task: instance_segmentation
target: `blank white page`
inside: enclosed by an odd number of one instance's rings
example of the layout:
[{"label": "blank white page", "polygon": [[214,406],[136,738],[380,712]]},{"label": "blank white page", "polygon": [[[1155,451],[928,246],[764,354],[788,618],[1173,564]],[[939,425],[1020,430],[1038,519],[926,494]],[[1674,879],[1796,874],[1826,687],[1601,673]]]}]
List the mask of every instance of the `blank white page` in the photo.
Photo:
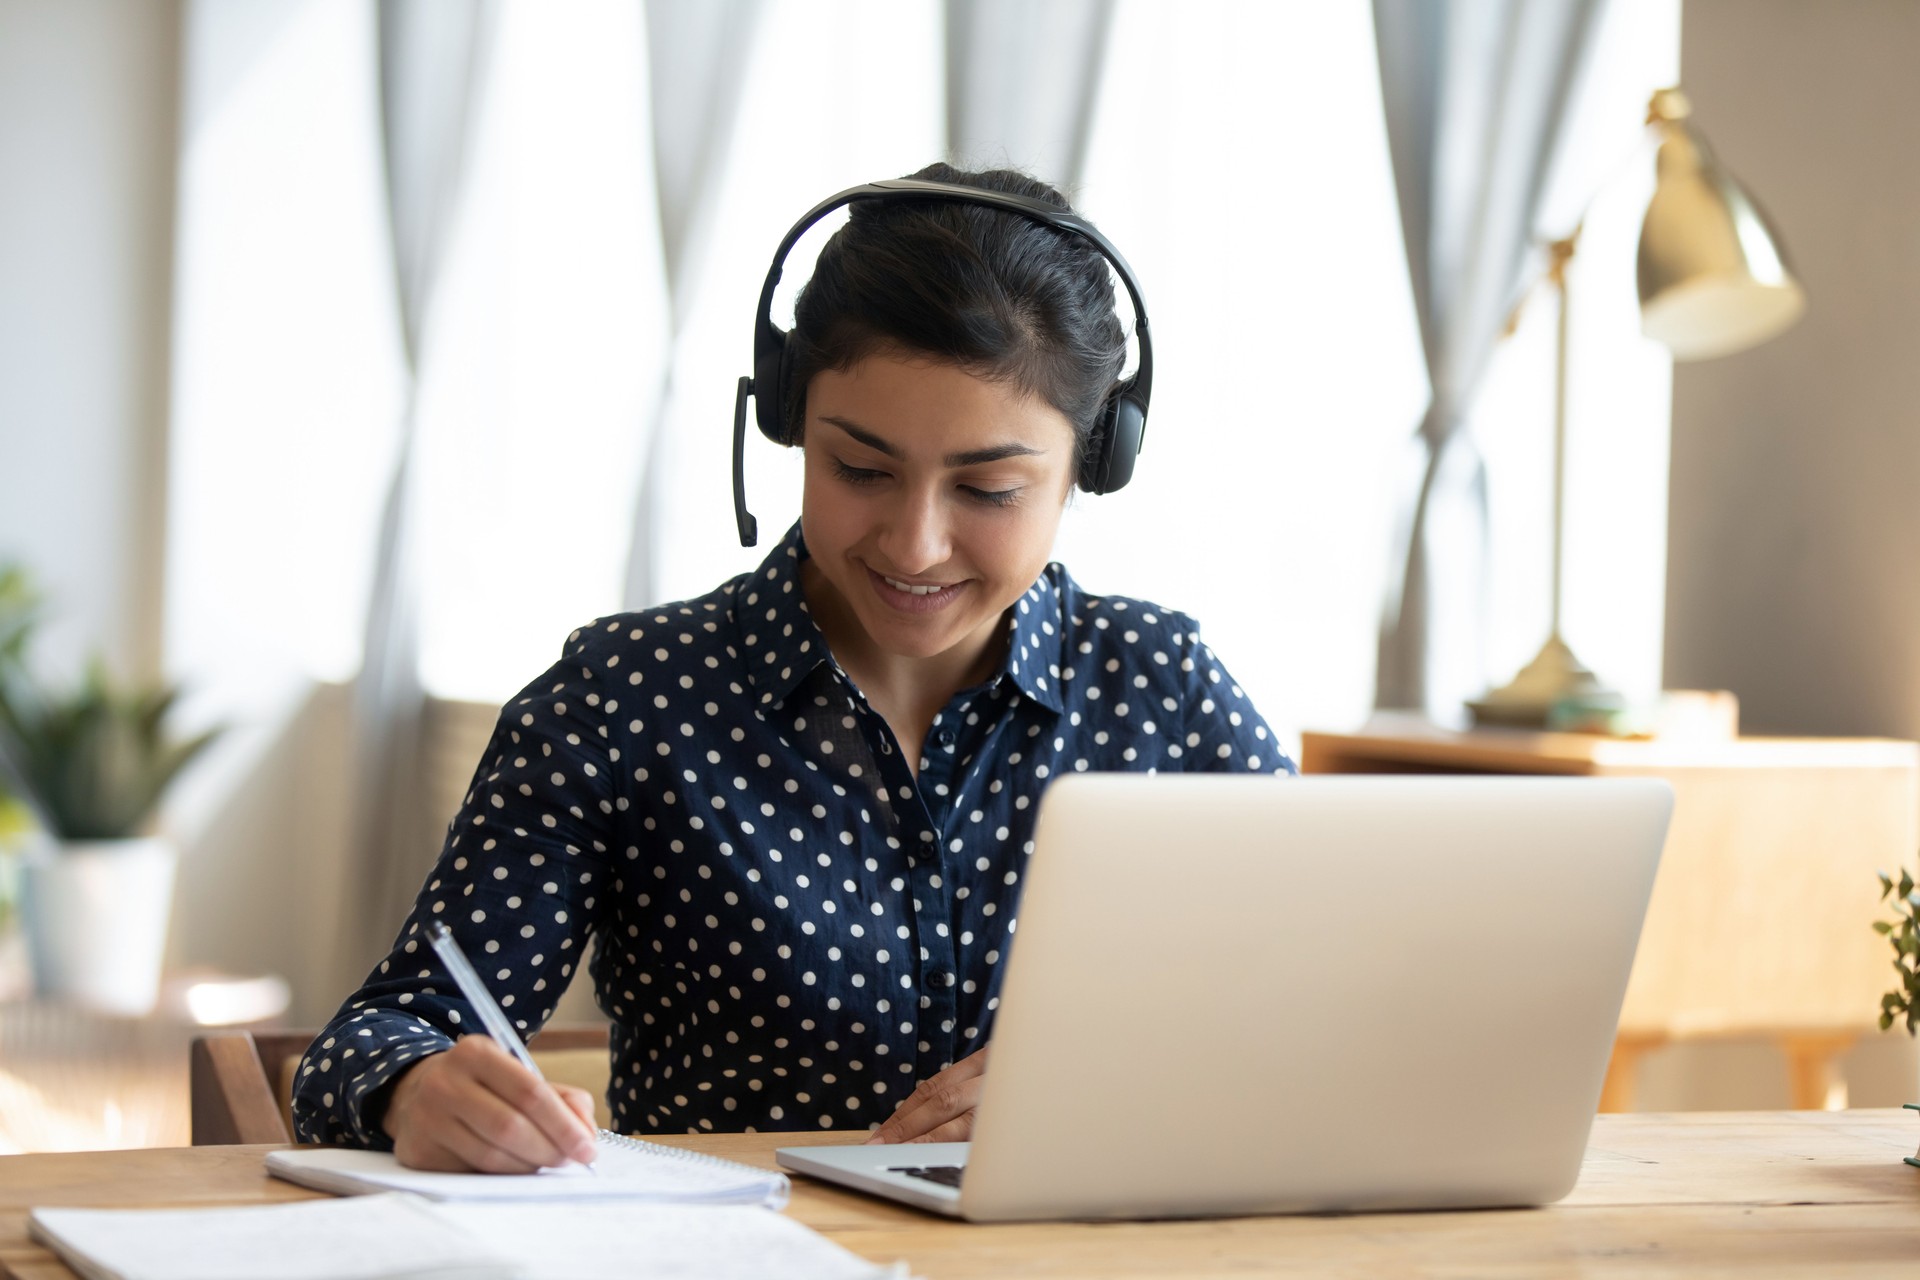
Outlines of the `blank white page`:
[{"label": "blank white page", "polygon": [[877,1267],[790,1218],[767,1208],[744,1206],[673,1206],[606,1202],[486,1203],[438,1202],[428,1209],[495,1253],[519,1261],[530,1280],[768,1280],[877,1280],[908,1275],[903,1263]]},{"label": "blank white page", "polygon": [[123,1210],[34,1208],[30,1215],[32,1235],[55,1250],[82,1276],[150,1280],[505,1280],[522,1275],[524,1268],[459,1226],[435,1217],[417,1197],[389,1194],[228,1208]]}]

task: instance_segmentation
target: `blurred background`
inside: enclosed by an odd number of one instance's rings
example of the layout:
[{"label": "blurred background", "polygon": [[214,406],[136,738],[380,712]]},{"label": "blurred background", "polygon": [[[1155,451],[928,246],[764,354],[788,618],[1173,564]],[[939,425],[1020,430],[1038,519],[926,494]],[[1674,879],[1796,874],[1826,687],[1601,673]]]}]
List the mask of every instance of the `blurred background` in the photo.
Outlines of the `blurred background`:
[{"label": "blurred background", "polygon": [[[320,1022],[384,949],[454,809],[500,703],[553,660],[570,629],[600,614],[699,593],[759,561],[733,537],[726,465],[734,379],[748,372],[754,300],[781,232],[824,195],[934,161],[1022,168],[1059,185],[1126,253],[1146,289],[1158,356],[1151,422],[1136,481],[1121,494],[1072,502],[1057,552],[1085,585],[1186,609],[1282,734],[1357,728],[1383,706],[1449,725],[1539,648],[1553,607],[1555,305],[1538,296],[1550,242],[1583,228],[1569,277],[1563,632],[1585,662],[1636,702],[1673,688],[1732,690],[1749,734],[1920,737],[1920,503],[1920,169],[1920,10],[1899,0],[1430,0],[565,0],[0,0],[0,563],[24,568],[45,598],[29,658],[46,681],[76,676],[96,653],[121,680],[179,683],[178,729],[227,728],[169,792],[158,825],[180,849],[168,971],[284,978],[284,1020]],[[1766,206],[1811,302],[1802,322],[1766,346],[1680,368],[1641,328],[1634,255],[1655,176],[1647,99],[1681,82],[1718,154]],[[1782,1085],[1726,1057],[1648,1069],[1647,1105],[1785,1105]],[[799,457],[750,440],[748,487],[768,542],[798,514]],[[1920,1097],[1904,1036],[1859,1049],[1855,1096]],[[775,307],[783,313],[834,219],[802,242]],[[1435,332],[1479,324],[1474,358],[1435,359]],[[1406,612],[1410,562],[1420,576],[1421,615]]]}]

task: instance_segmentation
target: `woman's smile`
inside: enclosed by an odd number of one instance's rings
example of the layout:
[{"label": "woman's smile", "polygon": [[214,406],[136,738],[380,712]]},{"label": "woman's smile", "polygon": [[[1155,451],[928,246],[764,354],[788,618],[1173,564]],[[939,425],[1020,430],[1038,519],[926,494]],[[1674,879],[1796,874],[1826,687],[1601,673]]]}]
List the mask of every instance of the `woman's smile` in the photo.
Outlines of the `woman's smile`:
[{"label": "woman's smile", "polygon": [[933,613],[952,605],[968,585],[965,581],[946,583],[913,583],[879,573],[868,566],[868,574],[880,599],[889,606],[903,613],[916,614]]}]

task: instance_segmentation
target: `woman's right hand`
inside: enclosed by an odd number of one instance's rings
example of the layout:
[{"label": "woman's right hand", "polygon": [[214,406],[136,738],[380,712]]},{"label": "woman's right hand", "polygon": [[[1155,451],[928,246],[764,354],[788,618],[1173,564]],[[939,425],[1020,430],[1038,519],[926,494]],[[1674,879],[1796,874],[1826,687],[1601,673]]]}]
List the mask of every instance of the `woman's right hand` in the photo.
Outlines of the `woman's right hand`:
[{"label": "woman's right hand", "polygon": [[459,1039],[450,1050],[431,1055],[410,1066],[394,1083],[381,1127],[394,1139],[396,1157],[405,1166],[427,1170],[526,1173],[571,1162],[586,1163],[594,1159],[594,1106],[592,1096],[582,1088],[543,1081],[485,1034],[470,1034]]}]

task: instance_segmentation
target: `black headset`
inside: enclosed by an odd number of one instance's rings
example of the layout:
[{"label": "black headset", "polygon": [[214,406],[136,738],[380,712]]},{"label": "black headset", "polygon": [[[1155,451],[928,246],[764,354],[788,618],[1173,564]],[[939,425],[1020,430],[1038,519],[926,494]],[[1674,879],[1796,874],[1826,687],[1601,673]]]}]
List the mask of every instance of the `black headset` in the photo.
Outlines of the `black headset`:
[{"label": "black headset", "polygon": [[804,233],[832,210],[861,200],[943,200],[978,205],[1020,215],[1041,224],[1078,235],[1091,242],[1115,269],[1132,302],[1140,361],[1134,375],[1114,386],[1094,431],[1076,483],[1093,494],[1111,493],[1125,486],[1131,478],[1144,435],[1152,378],[1152,353],[1147,315],[1138,283],[1127,262],[1099,230],[1073,212],[1037,199],[961,185],[909,179],[874,182],[845,190],[817,204],[788,231],[780,243],[760,295],[754,333],[754,374],[738,379],[733,432],[733,487],[736,518],[743,547],[757,542],[757,522],[746,508],[744,477],[745,416],[748,397],[755,399],[755,418],[762,434],[784,447],[797,443],[784,415],[792,376],[787,333],[772,323],[771,302],[787,256]]}]

